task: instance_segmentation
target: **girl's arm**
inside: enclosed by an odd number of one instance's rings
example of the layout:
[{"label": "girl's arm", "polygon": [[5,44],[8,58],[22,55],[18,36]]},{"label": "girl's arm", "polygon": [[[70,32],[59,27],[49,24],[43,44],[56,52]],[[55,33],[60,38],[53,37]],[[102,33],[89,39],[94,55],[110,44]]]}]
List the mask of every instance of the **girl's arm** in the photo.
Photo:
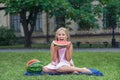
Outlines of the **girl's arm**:
[{"label": "girl's arm", "polygon": [[68,46],[67,44],[66,56],[67,61],[70,61],[72,59],[73,47],[72,43],[70,42]]},{"label": "girl's arm", "polygon": [[55,63],[57,59],[57,50],[53,43],[51,43],[50,50],[52,62],[52,64],[56,64]]}]

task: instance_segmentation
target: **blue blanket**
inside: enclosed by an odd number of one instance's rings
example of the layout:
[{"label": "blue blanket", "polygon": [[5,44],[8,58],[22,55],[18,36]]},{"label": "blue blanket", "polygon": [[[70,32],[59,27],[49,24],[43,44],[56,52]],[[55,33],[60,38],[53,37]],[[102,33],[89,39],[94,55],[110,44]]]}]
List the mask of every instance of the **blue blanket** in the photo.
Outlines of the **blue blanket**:
[{"label": "blue blanket", "polygon": [[[71,74],[73,73],[51,73],[53,72],[46,73],[42,71],[36,72],[31,72],[25,71],[24,75],[31,76],[35,76],[47,74],[50,75],[60,75]],[[91,75],[96,76],[103,76],[103,73],[95,69],[91,68],[88,69],[92,72],[92,74],[84,73],[77,73],[77,75],[82,74],[88,75],[91,76],[89,75],[93,76]]]}]

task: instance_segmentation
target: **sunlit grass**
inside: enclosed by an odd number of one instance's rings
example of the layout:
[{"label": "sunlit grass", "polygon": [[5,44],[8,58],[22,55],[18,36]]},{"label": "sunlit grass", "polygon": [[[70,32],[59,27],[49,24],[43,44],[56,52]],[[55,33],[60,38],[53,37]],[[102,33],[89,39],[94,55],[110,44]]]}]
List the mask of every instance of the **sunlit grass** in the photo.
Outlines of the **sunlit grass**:
[{"label": "sunlit grass", "polygon": [[50,61],[50,56],[49,52],[46,52],[37,51],[33,52],[0,52],[0,80],[119,80],[120,78],[120,53],[118,52],[77,52],[73,53],[73,58],[75,65],[79,67],[83,67],[94,68],[100,70],[102,73],[103,71],[104,76],[100,77],[96,76],[76,75],[69,75],[51,76],[47,75],[37,76],[25,76],[24,74],[25,70],[26,62],[31,59],[38,59],[44,63],[44,65],[48,64]]}]

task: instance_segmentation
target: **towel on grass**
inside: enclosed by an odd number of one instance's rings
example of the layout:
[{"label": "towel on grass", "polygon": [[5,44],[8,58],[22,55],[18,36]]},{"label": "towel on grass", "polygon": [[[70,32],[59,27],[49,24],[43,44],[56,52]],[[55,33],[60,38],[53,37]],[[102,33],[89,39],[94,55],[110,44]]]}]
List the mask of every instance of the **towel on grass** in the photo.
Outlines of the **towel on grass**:
[{"label": "towel on grass", "polygon": [[[51,73],[53,72],[46,73],[42,71],[36,72],[31,72],[25,71],[24,75],[29,76],[35,76],[47,74],[50,75],[60,75],[71,74],[73,73]],[[103,76],[103,73],[95,69],[91,68],[88,69],[92,72],[92,74],[80,72],[81,73],[77,73],[77,75],[82,74],[88,75],[91,76],[89,75],[93,76],[91,75],[96,76]]]}]

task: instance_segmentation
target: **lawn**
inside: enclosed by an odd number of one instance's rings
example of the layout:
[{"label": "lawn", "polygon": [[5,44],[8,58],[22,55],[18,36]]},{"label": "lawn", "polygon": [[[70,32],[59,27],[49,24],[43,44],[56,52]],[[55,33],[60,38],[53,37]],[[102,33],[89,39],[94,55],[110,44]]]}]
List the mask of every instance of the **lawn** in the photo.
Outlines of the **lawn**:
[{"label": "lawn", "polygon": [[96,76],[78,75],[66,75],[52,76],[48,75],[36,76],[25,76],[24,74],[26,63],[28,60],[33,59],[38,59],[44,63],[44,65],[48,64],[50,61],[50,56],[49,52],[46,52],[37,51],[33,52],[0,52],[0,80],[120,80],[120,52],[74,52],[73,54],[73,58],[75,65],[79,67],[83,67],[94,68],[100,70],[102,73],[103,71],[104,76],[100,77]]}]

